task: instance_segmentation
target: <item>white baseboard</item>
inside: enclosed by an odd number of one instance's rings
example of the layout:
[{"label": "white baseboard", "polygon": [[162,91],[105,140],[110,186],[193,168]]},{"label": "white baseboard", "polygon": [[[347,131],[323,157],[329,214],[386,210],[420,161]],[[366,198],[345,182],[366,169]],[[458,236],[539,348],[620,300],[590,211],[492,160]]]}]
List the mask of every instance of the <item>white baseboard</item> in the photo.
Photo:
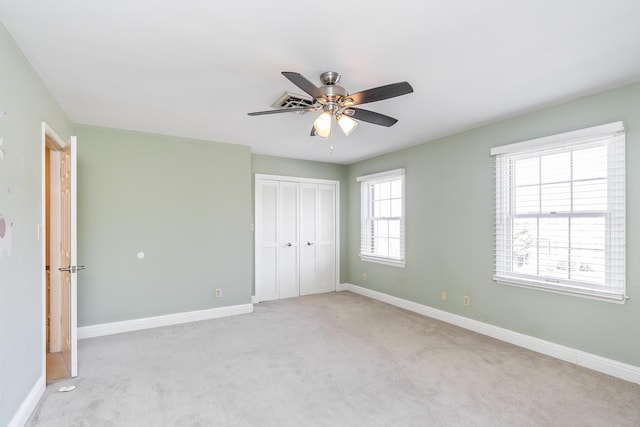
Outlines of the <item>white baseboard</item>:
[{"label": "white baseboard", "polygon": [[218,318],[242,314],[253,313],[253,304],[242,304],[238,305],[209,309],[178,313],[167,315],[143,318],[117,322],[79,327],[78,330],[78,339],[83,339],[115,334],[153,328]]},{"label": "white baseboard", "polygon": [[350,285],[346,283],[342,283],[337,285],[336,290],[337,292],[342,291],[344,291],[348,290],[349,286]]},{"label": "white baseboard", "polygon": [[[348,284],[344,283],[340,283],[342,284],[337,284],[336,287],[335,292],[344,291],[348,290]],[[261,302],[254,294],[252,297],[252,304],[257,304]],[[333,292],[331,291],[321,291],[321,293],[328,292]]]},{"label": "white baseboard", "polygon": [[7,427],[22,427],[26,424],[37,405],[45,390],[46,384],[44,373],[38,379],[28,394],[23,401],[18,410],[14,415]]},{"label": "white baseboard", "polygon": [[344,284],[349,291],[365,296],[429,317],[436,319],[512,344],[543,354],[616,377],[633,383],[640,384],[640,367],[627,364],[572,348],[564,346],[499,327],[434,308],[352,284]]}]

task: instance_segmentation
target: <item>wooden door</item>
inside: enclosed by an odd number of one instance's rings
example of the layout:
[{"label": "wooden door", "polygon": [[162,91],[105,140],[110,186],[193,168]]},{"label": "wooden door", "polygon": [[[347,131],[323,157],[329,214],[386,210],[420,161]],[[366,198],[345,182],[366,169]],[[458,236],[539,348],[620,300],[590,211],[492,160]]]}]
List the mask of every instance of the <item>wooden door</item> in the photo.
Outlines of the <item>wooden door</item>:
[{"label": "wooden door", "polygon": [[64,267],[60,268],[61,273],[61,319],[62,353],[72,378],[77,376],[77,321],[76,317],[77,309],[77,264],[76,183],[76,138],[72,137],[61,153],[61,186],[60,199],[61,263]]}]

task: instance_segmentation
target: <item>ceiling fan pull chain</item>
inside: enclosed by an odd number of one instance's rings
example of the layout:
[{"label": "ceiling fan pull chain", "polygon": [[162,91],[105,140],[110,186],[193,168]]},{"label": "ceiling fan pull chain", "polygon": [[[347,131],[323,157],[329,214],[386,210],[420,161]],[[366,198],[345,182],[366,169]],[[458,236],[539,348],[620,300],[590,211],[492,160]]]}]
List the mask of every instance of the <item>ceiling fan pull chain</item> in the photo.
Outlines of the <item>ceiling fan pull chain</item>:
[{"label": "ceiling fan pull chain", "polygon": [[332,125],[329,131],[329,137],[328,135],[330,146],[330,154],[333,154],[334,150],[332,135],[333,131],[333,127]]}]

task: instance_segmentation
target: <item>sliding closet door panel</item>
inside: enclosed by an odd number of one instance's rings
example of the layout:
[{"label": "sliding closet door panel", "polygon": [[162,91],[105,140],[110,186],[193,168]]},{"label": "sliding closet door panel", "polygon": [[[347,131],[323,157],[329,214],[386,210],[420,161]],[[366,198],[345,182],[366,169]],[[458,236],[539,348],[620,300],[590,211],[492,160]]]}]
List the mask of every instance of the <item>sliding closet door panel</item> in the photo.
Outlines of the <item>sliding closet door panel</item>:
[{"label": "sliding closet door panel", "polygon": [[298,266],[299,248],[298,244],[299,240],[299,214],[298,210],[299,188],[299,184],[295,183],[282,181],[279,188],[279,208],[278,223],[280,232],[278,249],[279,251],[278,259],[279,297],[284,298],[299,296],[299,273]]},{"label": "sliding closet door panel", "polygon": [[256,260],[256,278],[255,282],[256,290],[256,296],[258,300],[270,300],[279,298],[277,274],[277,252],[278,248],[277,223],[278,188],[279,184],[277,181],[260,181],[256,188],[256,204],[257,208],[256,223],[256,249],[257,253]]},{"label": "sliding closet door panel", "polygon": [[336,185],[320,184],[318,194],[319,192],[318,226],[317,259],[316,269],[318,292],[326,292],[335,291],[337,281],[336,272]]},{"label": "sliding closet door panel", "polygon": [[318,185],[302,183],[300,186],[300,295],[314,294],[318,292],[316,271],[317,253],[317,229]]}]

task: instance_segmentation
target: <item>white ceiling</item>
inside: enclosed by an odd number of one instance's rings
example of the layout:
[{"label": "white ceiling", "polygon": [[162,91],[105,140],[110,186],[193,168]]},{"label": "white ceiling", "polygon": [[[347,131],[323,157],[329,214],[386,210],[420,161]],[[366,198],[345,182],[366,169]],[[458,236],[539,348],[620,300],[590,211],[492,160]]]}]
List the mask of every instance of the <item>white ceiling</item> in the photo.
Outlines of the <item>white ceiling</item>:
[{"label": "white ceiling", "polygon": [[[115,0],[105,1],[69,0],[0,0],[0,18],[70,119],[76,123],[172,135],[251,146],[254,153],[338,163],[349,163],[431,140],[617,86],[640,80],[640,0],[482,0],[415,1],[327,0],[315,2],[296,0],[247,1],[175,0]],[[247,112],[265,110],[285,91],[303,93],[279,72],[297,71],[319,86],[319,73],[330,70],[342,73],[342,84],[350,93],[399,81],[410,81],[415,93],[362,106],[399,119],[390,129],[362,122],[350,137],[333,132],[334,153],[329,153],[329,142],[307,136],[317,113],[247,116]]]}]

